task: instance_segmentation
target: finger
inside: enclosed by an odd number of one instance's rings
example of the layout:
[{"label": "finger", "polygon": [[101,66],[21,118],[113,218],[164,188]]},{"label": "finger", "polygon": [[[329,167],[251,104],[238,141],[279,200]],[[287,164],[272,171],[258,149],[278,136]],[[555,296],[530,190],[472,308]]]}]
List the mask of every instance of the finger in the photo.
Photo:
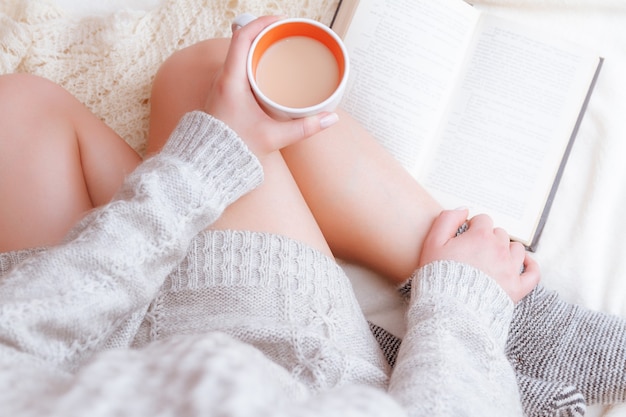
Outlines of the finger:
[{"label": "finger", "polygon": [[499,241],[505,244],[510,244],[510,237],[508,233],[504,229],[497,227],[498,228],[494,228],[493,232]]},{"label": "finger", "polygon": [[283,122],[279,125],[275,125],[273,132],[274,145],[277,149],[281,149],[298,141],[312,136],[324,129],[330,127],[339,120],[339,116],[335,113],[324,112],[317,115],[307,117]]},{"label": "finger", "polygon": [[254,38],[267,26],[281,19],[281,17],[273,16],[265,16],[256,19],[234,32],[232,37],[231,44],[226,57],[224,65],[224,71],[229,74],[237,74],[246,75],[246,70],[247,56]]},{"label": "finger", "polygon": [[445,210],[435,219],[427,237],[431,243],[437,246],[441,246],[454,237],[461,226],[466,221],[468,214],[468,209],[458,209],[456,210]]},{"label": "finger", "polygon": [[480,230],[480,229],[493,230],[493,222],[491,217],[485,214],[480,214],[475,216],[469,220],[469,225],[471,229]]},{"label": "finger", "polygon": [[509,244],[511,260],[515,267],[519,269],[520,275],[525,267],[526,250],[522,244],[518,242],[510,242]]},{"label": "finger", "polygon": [[526,252],[524,262],[524,271],[521,275],[522,282],[528,293],[539,283],[541,278],[540,269],[538,263],[530,256]]}]

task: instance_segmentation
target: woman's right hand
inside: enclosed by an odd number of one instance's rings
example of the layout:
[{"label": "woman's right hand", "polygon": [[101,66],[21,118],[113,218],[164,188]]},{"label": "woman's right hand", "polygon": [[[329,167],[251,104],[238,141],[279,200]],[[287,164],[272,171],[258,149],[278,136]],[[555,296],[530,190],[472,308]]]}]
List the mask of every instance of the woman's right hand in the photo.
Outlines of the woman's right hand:
[{"label": "woman's right hand", "polygon": [[261,17],[234,31],[231,42],[224,65],[217,73],[211,87],[204,110],[208,113],[228,124],[246,143],[259,159],[272,152],[311,136],[335,123],[338,119],[337,113],[326,113],[299,119],[284,121],[277,121],[266,114],[258,104],[251,90],[246,73],[246,65],[248,52],[255,37],[268,25],[280,19],[279,17]]},{"label": "woman's right hand", "polygon": [[450,260],[468,264],[480,270],[492,278],[498,283],[514,302],[518,302],[536,286],[540,279],[540,273],[538,265],[526,252],[524,246],[517,242],[511,242],[507,233],[502,228],[494,228],[492,219],[486,215],[478,215],[468,221],[468,229],[463,233],[457,236],[457,231],[467,219],[468,211],[464,209],[457,210],[443,211],[434,222],[425,240],[420,259],[420,267],[432,262],[440,260]]}]

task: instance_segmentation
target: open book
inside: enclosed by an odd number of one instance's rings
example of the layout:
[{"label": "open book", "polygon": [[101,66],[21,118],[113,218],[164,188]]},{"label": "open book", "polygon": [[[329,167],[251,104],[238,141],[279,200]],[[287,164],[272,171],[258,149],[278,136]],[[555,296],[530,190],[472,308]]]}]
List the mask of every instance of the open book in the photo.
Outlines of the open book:
[{"label": "open book", "polygon": [[469,207],[471,214],[486,213],[514,239],[534,251],[544,225],[572,144],[602,63],[598,55],[556,37],[502,18],[484,13],[461,0],[342,0],[331,26],[344,40],[351,59],[350,81],[341,106],[363,124],[445,208]]}]

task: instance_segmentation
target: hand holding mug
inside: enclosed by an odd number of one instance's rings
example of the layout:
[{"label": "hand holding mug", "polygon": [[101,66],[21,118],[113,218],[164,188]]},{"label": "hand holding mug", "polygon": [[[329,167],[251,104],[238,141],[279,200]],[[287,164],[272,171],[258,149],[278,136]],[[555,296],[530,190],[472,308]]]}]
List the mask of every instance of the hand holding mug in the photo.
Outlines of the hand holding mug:
[{"label": "hand holding mug", "polygon": [[[298,18],[288,18],[274,22],[261,31],[252,43],[247,60],[247,74],[250,85],[258,101],[268,114],[277,119],[301,118],[326,111],[334,111],[342,97],[348,81],[349,69],[349,61],[347,51],[341,39],[328,27],[314,20]],[[245,26],[256,19],[252,14],[241,14],[235,19],[232,26],[234,31]]]},{"label": "hand holding mug", "polygon": [[228,124],[245,141],[252,151],[260,158],[268,154],[312,135],[331,125],[339,119],[335,113],[324,112],[295,120],[279,121],[272,118],[260,107],[250,88],[246,71],[248,53],[253,41],[264,28],[280,20],[276,17],[263,17],[254,20],[240,29],[234,32],[224,65],[216,74],[211,86],[204,109],[208,113]]}]

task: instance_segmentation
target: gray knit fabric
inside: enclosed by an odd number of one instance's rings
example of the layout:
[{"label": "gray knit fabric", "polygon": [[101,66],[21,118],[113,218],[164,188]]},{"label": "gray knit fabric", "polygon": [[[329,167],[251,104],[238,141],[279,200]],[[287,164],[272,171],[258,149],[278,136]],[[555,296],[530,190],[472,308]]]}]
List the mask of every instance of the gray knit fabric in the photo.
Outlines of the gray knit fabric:
[{"label": "gray knit fabric", "polygon": [[238,340],[257,347],[274,362],[286,369],[300,381],[315,391],[321,391],[334,387],[356,382],[383,389],[387,387],[389,368],[371,333],[344,272],[334,260],[313,249],[294,240],[272,234],[243,231],[204,231],[192,241],[185,259],[167,278],[155,300],[150,306],[133,343],[133,347],[141,347],[156,340],[166,339],[178,334],[194,334],[217,331],[226,333]]},{"label": "gray knit fabric", "polygon": [[412,289],[407,336],[401,346],[394,372],[390,374],[343,270],[332,260],[307,246],[281,236],[260,233],[207,230],[229,204],[262,182],[262,171],[257,159],[229,127],[203,112],[193,112],[184,116],[161,153],[147,160],[125,179],[124,185],[110,204],[90,212],[69,234],[63,244],[41,251],[1,254],[0,299],[0,408],[4,416],[91,417],[154,415],[174,417],[220,415],[235,417],[362,416],[520,416],[522,411],[514,373],[503,351],[514,305],[494,280],[470,266],[444,260],[418,270],[420,284]]},{"label": "gray knit fabric", "polygon": [[[575,416],[584,415],[587,404],[608,404],[626,401],[626,322],[618,317],[588,310],[564,301],[555,293],[540,285],[516,306],[507,343],[507,355],[516,372],[525,413],[529,416]],[[395,362],[401,339],[370,322],[370,327],[391,367]],[[408,299],[411,293],[411,279],[397,289],[402,298]]]},{"label": "gray knit fabric", "polygon": [[[550,382],[529,377],[518,372],[516,376],[521,397],[522,405],[526,417],[579,417],[584,416],[586,409],[586,402],[581,393],[573,386],[557,382]],[[395,364],[402,339],[370,321],[370,329],[377,340],[386,359],[392,368]],[[402,289],[410,291],[410,285]]]},{"label": "gray knit fabric", "polygon": [[392,368],[395,364],[402,339],[392,334],[382,327],[377,325],[372,322],[368,322],[370,330],[376,339],[383,354],[387,362]]},{"label": "gray knit fabric", "polygon": [[581,417],[585,415],[586,409],[586,405],[585,400],[581,393],[573,386],[569,386],[565,384],[557,382],[550,382],[533,378],[517,373],[517,377],[518,385],[522,394],[522,402],[526,416],[531,417]]},{"label": "gray knit fabric", "polygon": [[581,392],[588,404],[606,404],[626,401],[626,321],[616,316],[590,310],[565,302],[556,292],[547,290],[544,286],[538,286],[535,290],[521,301],[516,307],[507,343],[507,356],[518,372],[531,378],[562,383],[574,386]]}]

